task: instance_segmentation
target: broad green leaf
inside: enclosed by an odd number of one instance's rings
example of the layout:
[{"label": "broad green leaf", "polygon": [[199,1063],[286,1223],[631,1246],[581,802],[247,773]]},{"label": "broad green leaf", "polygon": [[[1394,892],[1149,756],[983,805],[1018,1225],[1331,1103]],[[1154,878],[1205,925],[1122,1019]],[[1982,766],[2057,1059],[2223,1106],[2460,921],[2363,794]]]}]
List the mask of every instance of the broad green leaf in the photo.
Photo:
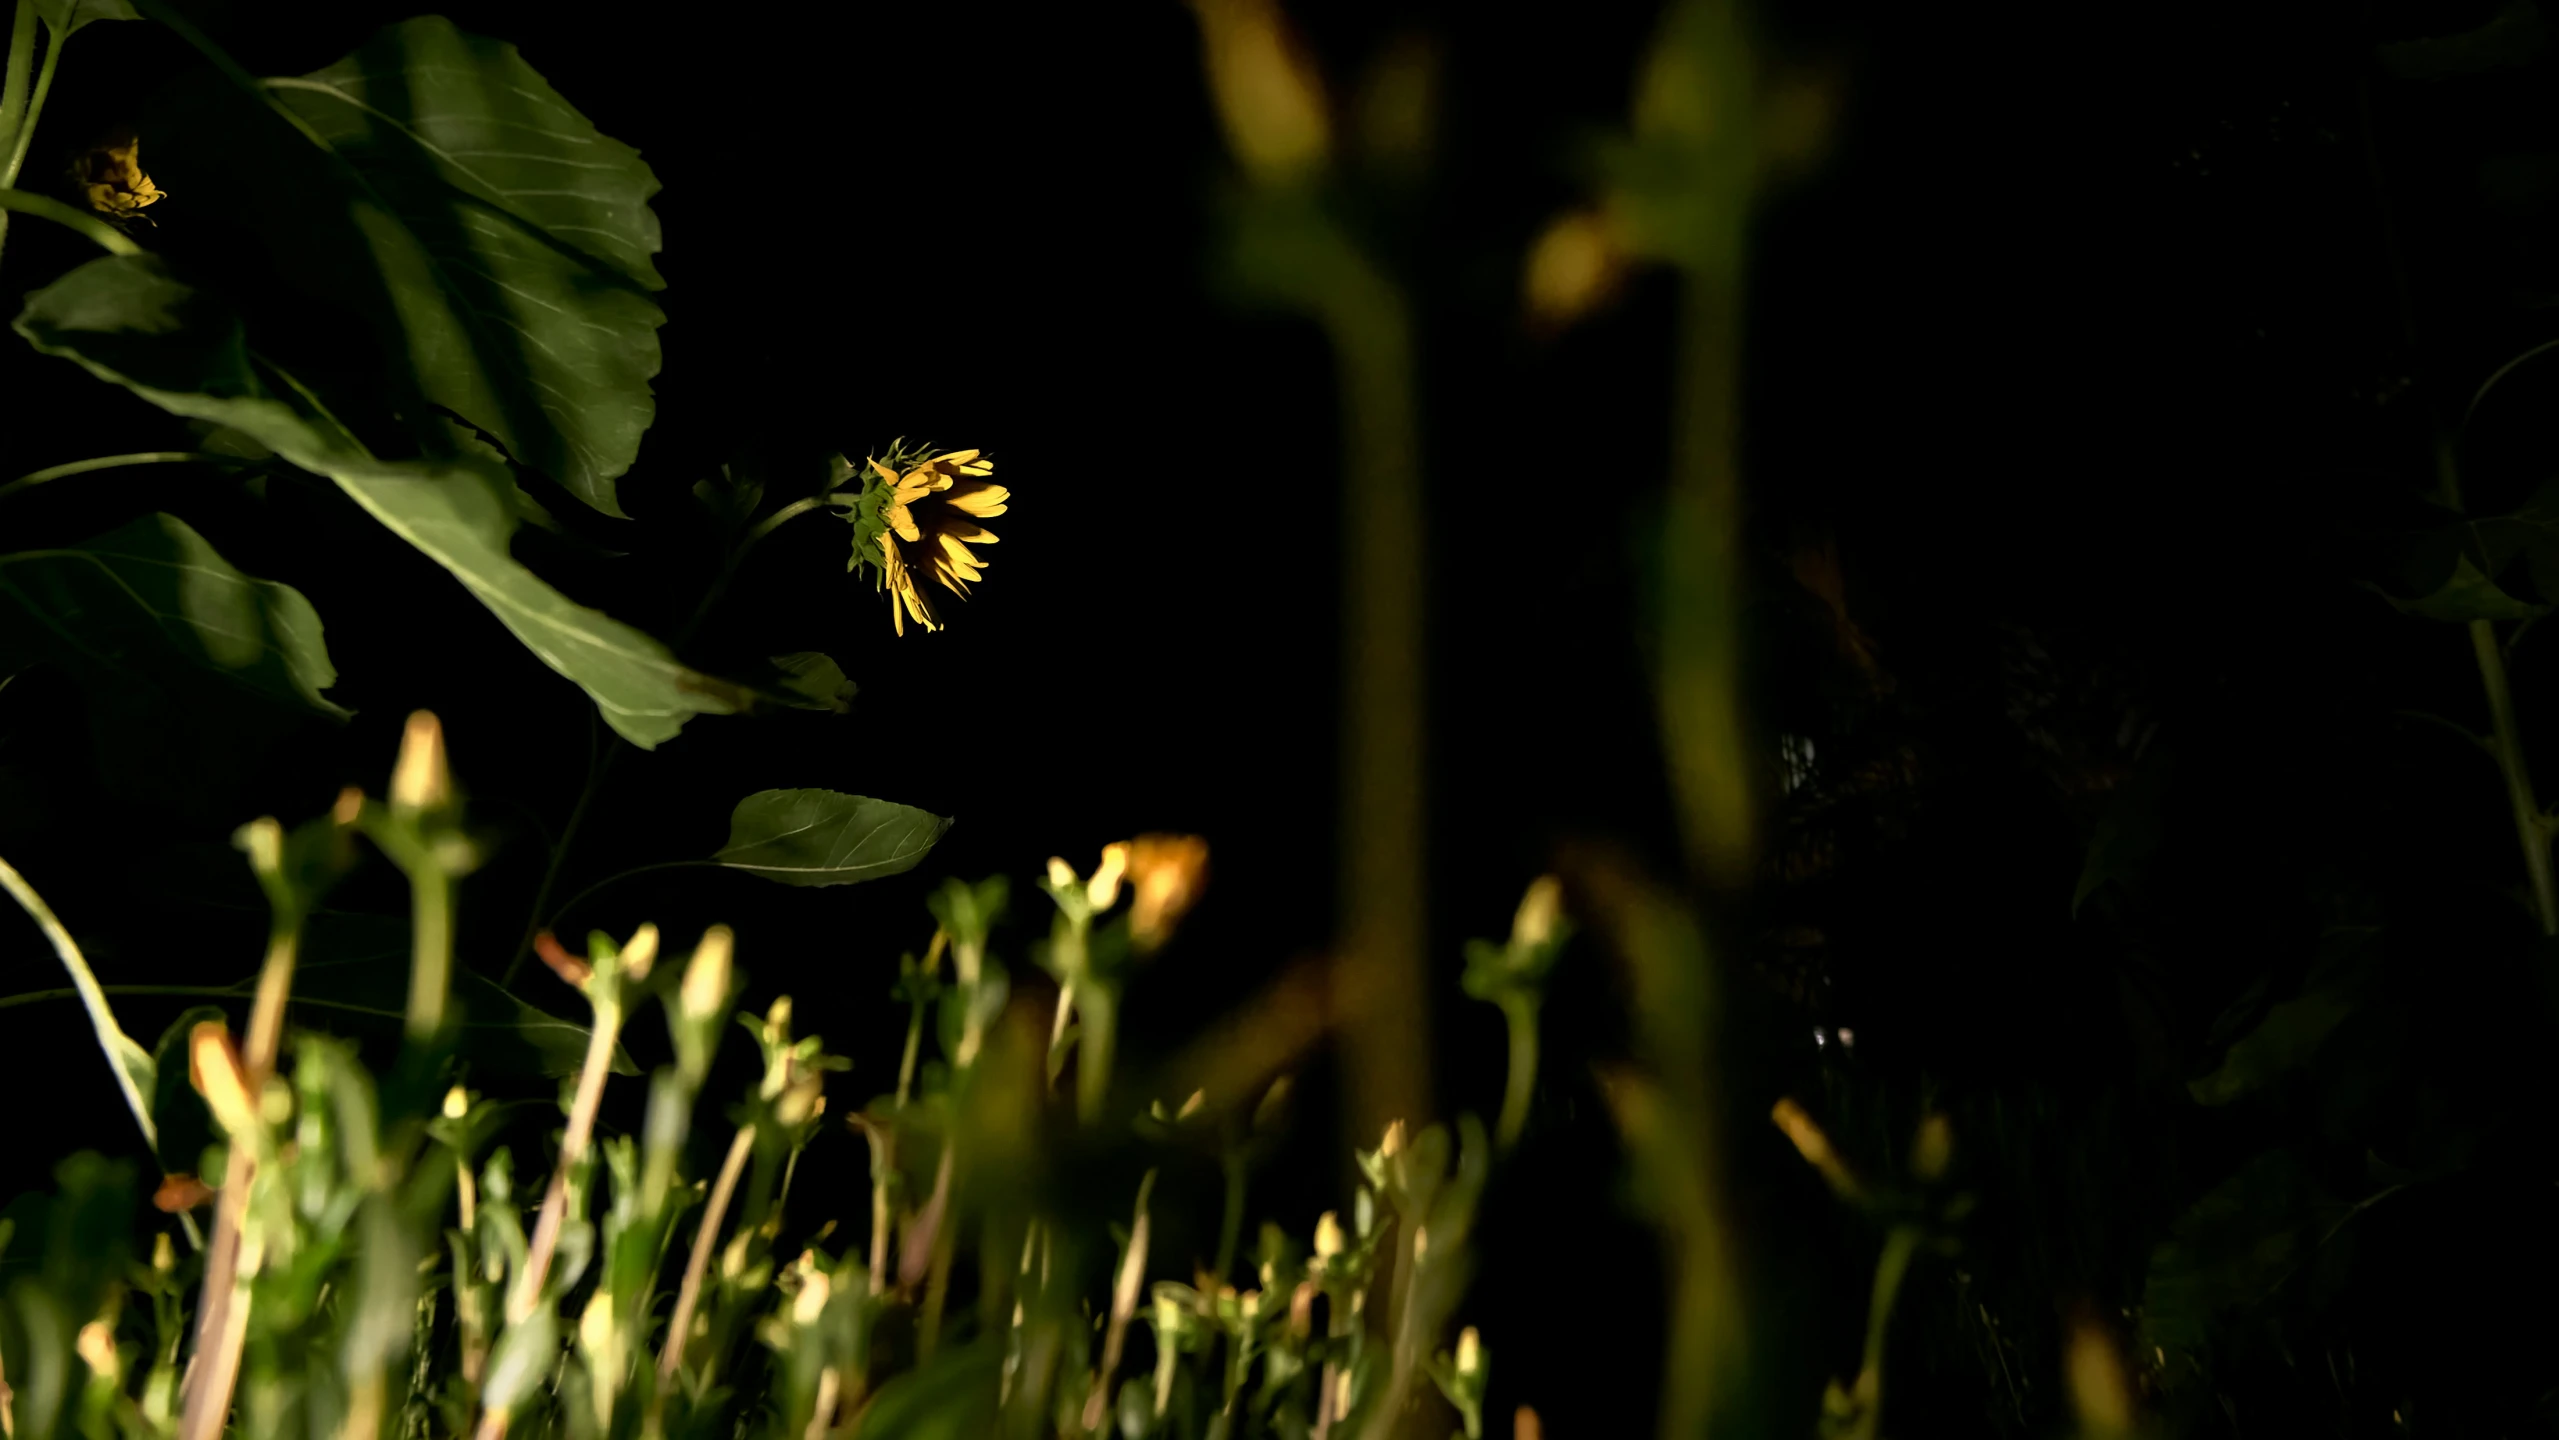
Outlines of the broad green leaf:
[{"label": "broad green leaf", "polygon": [[857,689],[831,657],[819,652],[797,652],[771,658],[771,662],[780,673],[778,688],[787,695],[797,697],[791,703],[798,708],[844,713]]},{"label": "broad green leaf", "polygon": [[2204,1196],[2175,1223],[2171,1239],[2156,1247],[2149,1260],[2141,1308],[2142,1347],[2167,1349],[2190,1356],[2206,1346],[2223,1317],[2259,1304],[2316,1260],[2337,1252],[2326,1248],[2352,1210],[2320,1187],[2301,1160],[2287,1149],[2259,1155]]},{"label": "broad green leaf", "polygon": [[337,679],[323,644],[321,621],[307,599],[288,585],[252,578],[228,563],[200,534],[173,516],[155,513],[75,547],[0,555],[0,654],[57,661],[78,675],[152,673],[192,666],[260,698],[345,719],[349,713],[321,696]]},{"label": "broad green leaf", "polygon": [[99,21],[129,21],[141,18],[128,0],[35,0],[37,13],[52,31],[67,37],[88,24]]},{"label": "broad green leaf", "polygon": [[2454,34],[2381,44],[2375,48],[2385,69],[2405,79],[2426,80],[2529,65],[2547,45],[2548,30],[2533,0],[2508,0],[2492,18],[2476,28]]},{"label": "broad green leaf", "polygon": [[[2351,925],[2329,931],[2320,941],[2320,954],[2297,996],[2273,1005],[2248,1031],[2231,1041],[2217,1069],[2189,1083],[2189,1091],[2198,1102],[2211,1107],[2229,1103],[2279,1078],[2309,1066],[2332,1033],[2370,997],[2379,976],[2373,929]],[[2263,995],[2262,981],[2250,994]]]},{"label": "broad green leaf", "polygon": [[821,886],[848,884],[898,874],[915,867],[953,822],[909,806],[821,789],[761,791],[742,800],[733,812],[729,842],[711,857],[716,863],[790,885]]},{"label": "broad green leaf", "polygon": [[161,183],[259,236],[294,283],[369,324],[395,388],[414,388],[417,406],[444,406],[605,515],[623,516],[614,483],[631,465],[655,412],[650,383],[661,366],[656,267],[661,229],[647,202],[659,183],[635,150],[600,133],[509,45],[462,31],[440,16],[424,16],[389,27],[335,65],[303,76],[260,80],[260,96],[284,113],[209,89],[156,119]]},{"label": "broad green leaf", "polygon": [[2490,576],[2477,567],[2467,555],[2456,556],[2451,574],[2431,594],[2409,601],[2383,593],[2386,600],[2404,613],[2441,621],[2502,620],[2528,619],[2546,612],[2550,607],[2521,600],[2502,590]]},{"label": "broad green leaf", "polygon": [[289,462],[330,478],[377,520],[451,573],[548,666],[585,688],[614,730],[644,749],[673,737],[694,713],[734,713],[743,697],[736,687],[692,671],[646,634],[572,601],[513,559],[507,546],[515,521],[512,478],[459,441],[446,458],[394,462],[375,458],[306,395],[270,385],[252,359],[237,317],[212,297],[180,283],[156,256],[140,255],[91,261],[30,297],[14,327],[41,351],[68,358],[173,413],[226,425],[272,448]]},{"label": "broad green leaf", "polygon": [[862,1434],[875,1440],[970,1440],[995,1432],[1004,1355],[992,1342],[982,1341],[947,1351],[918,1368],[900,1375],[883,1385],[863,1417]]}]

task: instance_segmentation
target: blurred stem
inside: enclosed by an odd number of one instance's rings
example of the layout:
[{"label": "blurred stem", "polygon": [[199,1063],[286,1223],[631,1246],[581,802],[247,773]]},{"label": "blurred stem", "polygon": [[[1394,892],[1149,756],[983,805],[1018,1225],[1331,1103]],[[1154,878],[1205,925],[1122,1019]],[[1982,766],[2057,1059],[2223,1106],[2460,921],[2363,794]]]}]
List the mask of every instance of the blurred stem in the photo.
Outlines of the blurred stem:
[{"label": "blurred stem", "polygon": [[754,1147],[756,1128],[751,1125],[741,1128],[731,1146],[712,1189],[681,1280],[666,1339],[659,1359],[660,1395],[677,1372],[689,1336],[707,1264],[746,1163]]},{"label": "blurred stem", "polygon": [[946,1137],[939,1162],[933,1196],[927,1207],[934,1217],[927,1283],[918,1336],[918,1364],[930,1359],[939,1343],[957,1232],[955,1191],[956,1147],[955,1137]]},{"label": "blurred stem", "polygon": [[1497,1144],[1502,1151],[1510,1150],[1523,1132],[1534,1091],[1539,1058],[1538,1001],[1535,995],[1515,991],[1504,994],[1499,1002],[1509,1031],[1509,1062],[1503,1106],[1496,1131]]},{"label": "blurred stem", "polygon": [[424,856],[410,873],[413,903],[413,961],[405,1030],[411,1041],[424,1045],[442,1031],[450,988],[456,899],[454,881],[436,856]]},{"label": "blurred stem", "polygon": [[1660,706],[1693,869],[1711,880],[1728,884],[1746,874],[1753,821],[1739,689],[1738,565],[1739,491],[1734,454],[1738,421],[1739,276],[1693,268],[1684,279],[1672,473],[1662,533],[1664,589],[1659,664]]},{"label": "blurred stem", "polygon": [[1077,1003],[1079,1029],[1077,1069],[1078,1118],[1087,1126],[1099,1122],[1107,1101],[1114,1055],[1118,997],[1115,986],[1087,978]]},{"label": "blurred stem", "polygon": [[1328,219],[1311,258],[1318,310],[1338,355],[1339,402],[1344,425],[1343,722],[1341,885],[1353,1133],[1373,1135],[1394,1119],[1422,1120],[1427,1110],[1430,1007],[1420,971],[1427,933],[1424,913],[1423,592],[1425,559],[1414,350],[1407,297]]},{"label": "blurred stem", "polygon": [[1890,1230],[1875,1275],[1862,1362],[1853,1393],[1857,1418],[1846,1440],[1872,1440],[1880,1425],[1881,1377],[1891,1315],[1910,1262],[1922,1238],[1918,1226],[1900,1223]]}]

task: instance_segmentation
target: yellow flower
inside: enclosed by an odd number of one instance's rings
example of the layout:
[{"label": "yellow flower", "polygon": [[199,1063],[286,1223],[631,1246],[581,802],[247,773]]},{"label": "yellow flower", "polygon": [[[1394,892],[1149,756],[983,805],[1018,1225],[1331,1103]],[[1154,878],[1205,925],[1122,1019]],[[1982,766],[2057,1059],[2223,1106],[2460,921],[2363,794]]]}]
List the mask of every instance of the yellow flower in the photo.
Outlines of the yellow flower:
[{"label": "yellow flower", "polygon": [[1132,934],[1141,953],[1160,948],[1170,937],[1175,924],[1197,900],[1207,880],[1208,844],[1203,838],[1188,835],[1148,834],[1124,843],[1127,880],[1135,892],[1131,908]]},{"label": "yellow flower", "polygon": [[121,131],[81,155],[72,166],[72,178],[90,207],[121,227],[136,219],[151,221],[141,210],[166,196],[140,168],[138,160],[138,138],[129,131]]},{"label": "yellow flower", "polygon": [[879,538],[886,587],[891,595],[893,621],[900,636],[909,615],[927,630],[940,630],[941,624],[921,585],[927,577],[954,593],[966,596],[969,583],[983,579],[983,562],[968,548],[970,544],[994,544],[998,537],[975,522],[1005,513],[1009,490],[985,479],[993,465],[974,448],[925,458],[901,475],[876,458],[869,463],[887,490],[880,513],[886,528]]}]

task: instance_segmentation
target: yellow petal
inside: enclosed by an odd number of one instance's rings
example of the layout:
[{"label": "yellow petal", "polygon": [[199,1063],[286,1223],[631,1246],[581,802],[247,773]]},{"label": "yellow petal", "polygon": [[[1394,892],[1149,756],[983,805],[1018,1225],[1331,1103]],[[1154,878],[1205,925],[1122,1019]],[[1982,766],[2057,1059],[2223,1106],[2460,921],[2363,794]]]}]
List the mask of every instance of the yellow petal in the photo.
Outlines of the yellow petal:
[{"label": "yellow petal", "polygon": [[937,457],[938,461],[957,466],[974,460],[980,455],[980,450],[973,448],[947,453]]},{"label": "yellow petal", "polygon": [[868,462],[873,470],[883,479],[894,484],[898,482],[900,478],[897,473],[874,457]]}]

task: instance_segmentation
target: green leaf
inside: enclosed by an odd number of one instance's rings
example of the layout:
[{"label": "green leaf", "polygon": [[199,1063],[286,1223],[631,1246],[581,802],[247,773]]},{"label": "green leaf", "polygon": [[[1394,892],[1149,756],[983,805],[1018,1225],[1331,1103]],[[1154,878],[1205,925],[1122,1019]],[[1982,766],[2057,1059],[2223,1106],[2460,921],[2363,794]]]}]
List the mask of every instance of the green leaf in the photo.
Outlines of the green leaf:
[{"label": "green leaf", "polygon": [[2142,757],[2099,821],[2074,888],[2071,910],[2074,919],[2085,900],[2109,882],[2127,883],[2136,881],[2159,846],[2163,829],[2166,790],[2174,762],[2170,750],[2156,744]]},{"label": "green leaf", "polygon": [[303,706],[342,720],[349,713],[321,696],[337,679],[322,640],[322,623],[307,599],[288,585],[252,578],[228,563],[203,537],[176,517],[155,513],[75,547],[0,555],[0,655],[53,660],[80,675],[164,672],[175,667],[197,667],[239,689],[280,704]]},{"label": "green leaf", "polygon": [[764,790],[742,800],[733,812],[728,843],[711,857],[714,862],[786,884],[806,886],[841,885],[896,875],[914,867],[951,826],[953,820],[905,805],[821,789]]},{"label": "green leaf", "polygon": [[786,695],[800,697],[790,702],[797,708],[845,713],[858,687],[846,677],[840,666],[827,655],[815,652],[797,652],[771,658],[771,662],[781,675],[776,687]]},{"label": "green leaf", "polygon": [[999,1346],[983,1340],[965,1347],[946,1351],[918,1369],[902,1374],[883,1385],[862,1419],[862,1434],[869,1440],[973,1440],[998,1430],[997,1398],[1004,1360]]},{"label": "green leaf", "polygon": [[2528,66],[2547,45],[2548,31],[2533,0],[2508,0],[2492,18],[2476,28],[2446,36],[2421,38],[2376,46],[2382,66],[2401,78],[2430,81],[2463,74]]},{"label": "green leaf", "polygon": [[646,202],[659,183],[635,150],[600,133],[509,45],[462,31],[438,15],[392,25],[336,64],[303,76],[259,80],[255,106],[230,89],[201,92],[157,118],[157,171],[203,206],[258,234],[296,285],[368,323],[395,385],[413,386],[420,405],[447,408],[602,513],[622,517],[614,481],[629,469],[652,418],[663,312],[647,293],[664,287],[651,258],[660,248],[660,224]]},{"label": "green leaf", "polygon": [[2254,1028],[2231,1044],[2217,1069],[2189,1083],[2189,1093],[2207,1107],[2227,1104],[2309,1064],[2332,1032],[2369,997],[2378,973],[2369,945],[2370,931],[2354,930],[2333,935],[2324,943],[2331,952],[2313,972],[2298,996],[2272,1006]]},{"label": "green leaf", "polygon": [[36,0],[35,7],[38,14],[53,32],[67,37],[88,24],[99,21],[129,21],[141,18],[128,0]]},{"label": "green leaf", "polygon": [[2190,1356],[2206,1346],[2223,1317],[2258,1305],[2313,1259],[2352,1211],[2319,1186],[2299,1157],[2286,1149],[2261,1154],[2201,1198],[2173,1227],[2172,1238],[2155,1248],[2148,1263],[2142,1306],[2142,1349],[2163,1348]]},{"label": "green leaf", "polygon": [[451,573],[546,664],[585,689],[614,730],[644,749],[673,737],[694,713],[734,713],[745,698],[739,688],[686,668],[652,637],[570,600],[511,557],[507,545],[515,523],[511,476],[458,440],[447,457],[397,462],[375,458],[307,395],[272,388],[253,361],[236,315],[211,296],[180,283],[157,256],[140,255],[91,261],[30,297],[14,328],[44,353],[63,356],[173,413],[231,426],[305,469],[329,477],[377,520]]},{"label": "green leaf", "polygon": [[2400,612],[2431,619],[2455,622],[2528,619],[2545,613],[2550,607],[2520,600],[2504,591],[2465,554],[2456,556],[2451,573],[2434,592],[2414,600],[2405,600],[2378,591]]}]

